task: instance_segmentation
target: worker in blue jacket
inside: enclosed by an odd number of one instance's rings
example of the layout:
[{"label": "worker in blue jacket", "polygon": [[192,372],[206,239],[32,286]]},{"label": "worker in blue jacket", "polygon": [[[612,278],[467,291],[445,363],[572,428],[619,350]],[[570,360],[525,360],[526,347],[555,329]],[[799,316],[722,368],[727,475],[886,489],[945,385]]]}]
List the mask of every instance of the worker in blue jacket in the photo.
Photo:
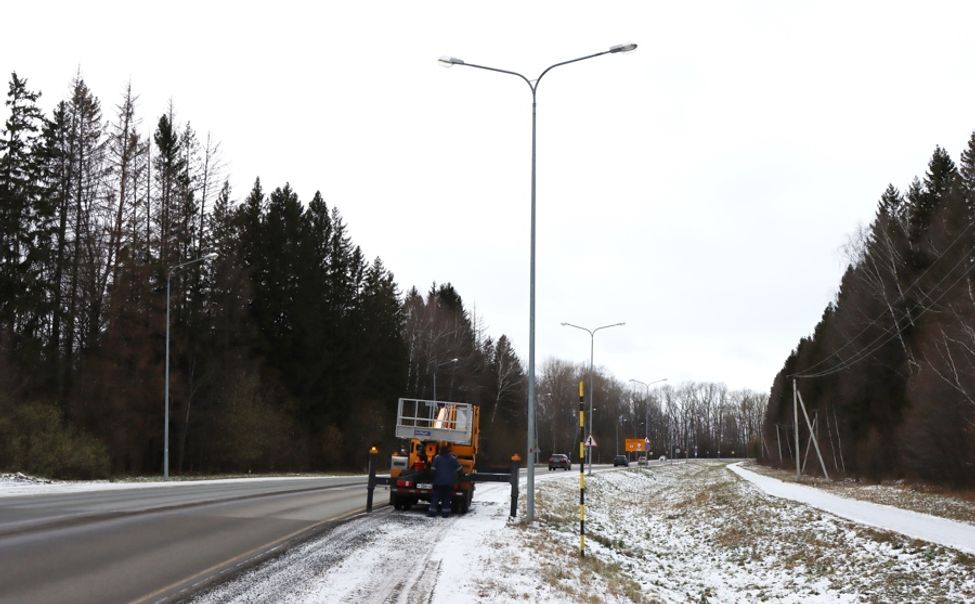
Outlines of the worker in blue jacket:
[{"label": "worker in blue jacket", "polygon": [[431,465],[433,476],[432,482],[433,490],[431,502],[428,511],[428,516],[435,517],[439,511],[445,519],[449,516],[452,504],[451,499],[453,488],[458,476],[460,465],[456,457],[451,453],[447,445],[442,444]]}]

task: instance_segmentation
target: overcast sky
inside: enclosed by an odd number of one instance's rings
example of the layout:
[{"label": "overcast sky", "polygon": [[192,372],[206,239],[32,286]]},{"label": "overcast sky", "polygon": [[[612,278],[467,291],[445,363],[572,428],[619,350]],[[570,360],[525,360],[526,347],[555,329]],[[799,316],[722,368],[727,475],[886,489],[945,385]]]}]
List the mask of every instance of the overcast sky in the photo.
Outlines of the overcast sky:
[{"label": "overcast sky", "polygon": [[352,237],[369,258],[381,256],[403,290],[451,281],[494,338],[507,333],[525,363],[528,357],[531,98],[527,84],[514,77],[464,67],[442,68],[436,60],[443,54],[535,77],[549,65],[634,41],[640,49],[557,68],[544,77],[538,91],[537,276],[537,364],[552,357],[589,362],[589,335],[560,325],[564,321],[591,327],[625,321],[627,326],[602,331],[595,338],[595,363],[619,379],[723,381],[731,387],[765,390],[800,337],[809,334],[835,293],[846,261],[841,249],[858,226],[868,224],[888,182],[904,190],[915,175],[922,176],[935,145],[943,145],[956,160],[975,127],[974,2],[916,2],[292,2],[33,2],[5,3],[0,41],[0,74],[16,71],[41,93],[45,112],[66,95],[78,68],[110,118],[129,80],[147,133],[173,99],[178,118],[220,141],[234,195],[243,199],[258,175],[267,191],[289,181],[305,202],[318,190],[345,215]]}]

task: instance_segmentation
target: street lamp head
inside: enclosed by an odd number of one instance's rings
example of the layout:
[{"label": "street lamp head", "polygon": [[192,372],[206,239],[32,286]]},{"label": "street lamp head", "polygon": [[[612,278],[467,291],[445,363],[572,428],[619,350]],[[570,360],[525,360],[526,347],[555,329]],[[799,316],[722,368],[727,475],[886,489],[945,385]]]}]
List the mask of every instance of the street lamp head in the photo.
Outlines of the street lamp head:
[{"label": "street lamp head", "polygon": [[464,61],[460,59],[454,57],[446,56],[441,56],[438,60],[442,66],[447,68],[451,67],[456,64],[463,65]]},{"label": "street lamp head", "polygon": [[633,43],[626,43],[613,46],[609,49],[609,53],[631,52],[637,48],[637,44]]},{"label": "street lamp head", "polygon": [[459,358],[455,357],[448,362],[453,363],[455,363],[459,361]]}]

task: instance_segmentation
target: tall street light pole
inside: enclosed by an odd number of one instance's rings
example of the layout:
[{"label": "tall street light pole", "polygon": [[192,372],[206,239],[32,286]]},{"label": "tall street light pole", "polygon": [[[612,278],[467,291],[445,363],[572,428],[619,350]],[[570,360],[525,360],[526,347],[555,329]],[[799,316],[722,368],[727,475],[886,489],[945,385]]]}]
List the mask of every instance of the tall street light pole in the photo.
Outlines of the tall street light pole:
[{"label": "tall street light pole", "polygon": [[512,75],[522,79],[530,88],[532,100],[531,215],[530,240],[530,302],[529,335],[528,399],[527,454],[527,470],[526,507],[528,523],[534,521],[534,465],[536,454],[535,445],[535,281],[536,213],[536,106],[537,88],[544,75],[556,67],[594,58],[602,55],[629,52],[638,48],[636,43],[615,45],[608,50],[553,64],[544,69],[538,77],[532,80],[517,72],[470,63],[454,57],[442,57],[438,60],[446,67],[457,65]]},{"label": "tall street light pole", "polygon": [[172,275],[177,271],[189,265],[216,258],[217,253],[211,253],[204,256],[169,268],[167,272],[166,295],[166,325],[165,348],[164,395],[164,450],[163,459],[164,479],[169,479],[169,384],[170,362],[170,303],[171,281]]},{"label": "tall street light pole", "polygon": [[[591,349],[589,375],[589,434],[592,435],[593,425],[592,419],[594,390],[593,377],[594,335],[601,330],[625,325],[625,322],[617,323],[601,326],[591,330],[585,327],[565,322],[562,322],[561,325],[575,328],[589,333],[591,340]],[[589,462],[588,475],[592,475],[592,447],[588,447],[588,454]]]},{"label": "tall street light pole", "polygon": [[451,364],[456,363],[460,360],[456,357],[450,360],[435,364],[433,374],[433,400],[437,402],[437,373],[439,368]]},{"label": "tall street light pole", "polygon": [[628,381],[644,386],[645,390],[645,439],[648,439],[649,435],[649,394],[650,386],[654,384],[667,381],[666,377],[661,379],[655,380],[648,383],[635,379],[631,379]]}]

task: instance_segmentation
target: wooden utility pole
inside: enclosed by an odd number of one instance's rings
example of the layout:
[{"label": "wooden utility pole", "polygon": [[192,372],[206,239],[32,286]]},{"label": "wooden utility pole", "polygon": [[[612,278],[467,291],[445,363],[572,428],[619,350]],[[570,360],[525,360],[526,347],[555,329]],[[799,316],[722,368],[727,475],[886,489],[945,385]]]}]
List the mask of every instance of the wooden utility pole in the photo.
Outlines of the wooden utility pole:
[{"label": "wooden utility pole", "polygon": [[818,441],[815,437],[813,426],[810,420],[800,393],[796,390],[796,395],[801,405],[805,420],[810,432],[810,437],[814,446],[821,465],[822,470],[825,478],[830,479],[826,468],[825,463],[818,444]]},{"label": "wooden utility pole", "polygon": [[800,479],[801,475],[799,455],[800,448],[798,414],[798,393],[796,379],[793,377],[794,399],[794,413],[795,435],[795,439],[796,445],[795,449],[796,469],[796,481]]}]

